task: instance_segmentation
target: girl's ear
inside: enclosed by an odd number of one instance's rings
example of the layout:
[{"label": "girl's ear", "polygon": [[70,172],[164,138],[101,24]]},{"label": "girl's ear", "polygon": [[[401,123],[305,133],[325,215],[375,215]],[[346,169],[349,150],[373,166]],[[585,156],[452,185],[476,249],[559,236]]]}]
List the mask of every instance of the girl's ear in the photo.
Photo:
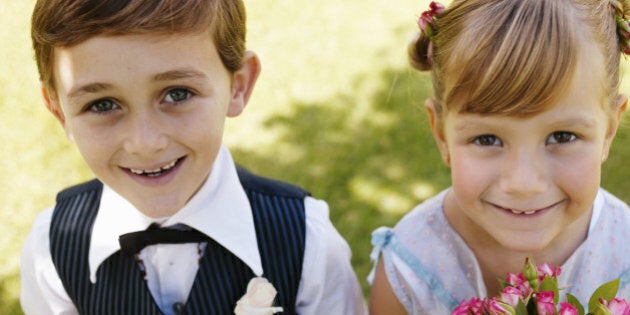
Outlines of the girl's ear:
[{"label": "girl's ear", "polygon": [[612,114],[609,119],[609,123],[604,145],[602,157],[602,163],[606,160],[608,156],[610,147],[615,136],[623,115],[627,107],[628,100],[628,96],[625,94],[619,94],[615,101],[615,107]]},{"label": "girl's ear", "polygon": [[42,86],[41,90],[43,98],[44,101],[47,108],[64,127],[65,127],[65,118],[61,109],[60,105],[56,99],[51,97],[51,95],[49,92],[46,87]]},{"label": "girl's ear", "polygon": [[233,74],[232,89],[232,98],[228,108],[227,117],[233,117],[238,116],[244,109],[250,97],[261,70],[260,60],[254,52],[250,51],[246,51],[243,58],[243,66]]},{"label": "girl's ear", "polygon": [[442,157],[444,163],[448,166],[450,166],[450,156],[447,143],[445,139],[442,121],[442,118],[436,107],[435,101],[431,99],[427,99],[425,102],[425,107],[427,110],[429,116],[429,120],[432,133]]}]

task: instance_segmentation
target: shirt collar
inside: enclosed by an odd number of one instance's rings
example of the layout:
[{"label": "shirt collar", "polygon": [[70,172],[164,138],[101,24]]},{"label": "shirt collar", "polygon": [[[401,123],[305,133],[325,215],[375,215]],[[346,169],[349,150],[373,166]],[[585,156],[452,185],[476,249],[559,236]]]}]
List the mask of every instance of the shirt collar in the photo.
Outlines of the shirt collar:
[{"label": "shirt collar", "polygon": [[[182,209],[167,219],[162,225],[167,226],[182,223],[200,231],[213,239],[238,257],[250,267],[257,276],[262,275],[262,267],[251,208],[248,198],[238,178],[235,165],[229,151],[225,146],[221,146],[210,175],[201,188]],[[94,223],[90,245],[89,257],[90,279],[95,284],[98,267],[105,259],[120,249],[118,239],[119,235],[146,229],[154,220],[141,213],[130,203],[106,185],[104,185],[100,206]]]}]

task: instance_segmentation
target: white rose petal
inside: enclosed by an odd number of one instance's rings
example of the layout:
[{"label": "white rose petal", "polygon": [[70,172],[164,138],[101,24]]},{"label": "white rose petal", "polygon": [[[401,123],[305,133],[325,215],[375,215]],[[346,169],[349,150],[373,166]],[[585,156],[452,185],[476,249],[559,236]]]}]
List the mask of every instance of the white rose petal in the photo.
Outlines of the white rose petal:
[{"label": "white rose petal", "polygon": [[234,311],[236,315],[271,315],[283,311],[283,307],[272,307],[273,302],[277,293],[276,289],[273,286],[268,280],[262,277],[256,277],[251,279],[247,287],[247,292],[237,303]]}]

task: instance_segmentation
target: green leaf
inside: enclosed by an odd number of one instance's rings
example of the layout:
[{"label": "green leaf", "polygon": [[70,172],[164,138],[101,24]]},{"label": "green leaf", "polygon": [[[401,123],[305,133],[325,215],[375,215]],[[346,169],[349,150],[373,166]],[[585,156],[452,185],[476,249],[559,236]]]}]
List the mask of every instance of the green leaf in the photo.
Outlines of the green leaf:
[{"label": "green leaf", "polygon": [[498,281],[500,285],[501,290],[505,289],[507,287],[512,285],[503,279],[499,278],[497,278]]},{"label": "green leaf", "polygon": [[528,312],[526,307],[524,303],[520,300],[519,301],[516,307],[515,312],[516,310],[516,315],[528,315]]},{"label": "green leaf", "polygon": [[535,300],[533,297],[532,299],[530,299],[526,306],[528,314],[532,315],[537,315],[538,313]]},{"label": "green leaf", "polygon": [[545,277],[541,283],[540,286],[539,292],[553,292],[554,294],[554,305],[557,305],[559,300],[559,292],[557,282],[557,280],[548,276],[545,276]]},{"label": "green leaf", "polygon": [[599,303],[596,307],[593,312],[594,315],[612,315],[611,311],[606,307],[603,304]]},{"label": "green leaf", "polygon": [[593,312],[597,309],[600,304],[599,299],[602,298],[607,301],[610,301],[615,298],[616,294],[618,290],[620,280],[618,278],[614,280],[603,284],[595,290],[589,301],[588,308],[589,312]]},{"label": "green leaf", "polygon": [[584,307],[582,305],[578,299],[574,296],[568,293],[566,295],[567,302],[575,307],[578,311],[578,315],[584,315],[585,313]]},{"label": "green leaf", "polygon": [[528,282],[530,283],[530,285],[534,291],[538,292],[539,288],[538,275],[538,271],[536,266],[535,263],[531,257],[527,257],[523,269],[523,274]]}]

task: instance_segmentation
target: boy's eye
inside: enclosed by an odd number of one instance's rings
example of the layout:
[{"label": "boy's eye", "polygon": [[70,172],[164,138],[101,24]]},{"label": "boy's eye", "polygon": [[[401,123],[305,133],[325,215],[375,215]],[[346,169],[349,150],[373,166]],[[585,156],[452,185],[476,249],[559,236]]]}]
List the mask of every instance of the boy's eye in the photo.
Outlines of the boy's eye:
[{"label": "boy's eye", "polygon": [[188,99],[192,96],[192,94],[189,90],[182,88],[175,88],[168,91],[167,92],[164,101],[170,103],[178,103],[184,101]]},{"label": "boy's eye", "polygon": [[502,144],[501,140],[497,137],[493,135],[482,135],[473,139],[473,143],[478,145],[485,146],[501,146]]},{"label": "boy's eye", "polygon": [[573,141],[577,138],[575,134],[570,132],[560,131],[556,132],[555,132],[550,135],[547,141],[548,144],[552,144],[567,143]]},{"label": "boy's eye", "polygon": [[87,108],[90,111],[98,113],[102,113],[110,111],[115,109],[119,106],[113,101],[109,99],[99,99],[89,104]]}]

